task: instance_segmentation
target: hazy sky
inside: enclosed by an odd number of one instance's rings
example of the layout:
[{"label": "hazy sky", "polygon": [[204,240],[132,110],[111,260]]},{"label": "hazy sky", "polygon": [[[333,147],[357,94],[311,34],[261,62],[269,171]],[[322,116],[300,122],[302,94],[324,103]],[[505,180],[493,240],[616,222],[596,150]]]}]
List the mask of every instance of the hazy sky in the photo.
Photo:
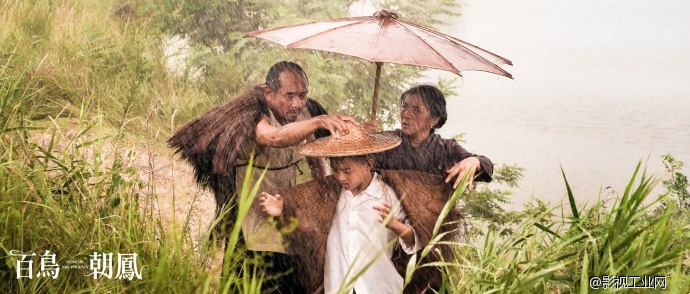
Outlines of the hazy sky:
[{"label": "hazy sky", "polygon": [[[687,94],[690,81],[690,1],[674,0],[653,2],[612,0],[602,1],[562,1],[530,0],[514,1],[482,0],[467,0],[461,10],[463,14],[452,28],[444,28],[447,32],[512,60],[515,66],[506,68],[513,74],[517,83],[530,93],[538,92],[546,96],[572,89],[581,93],[594,93],[611,92],[633,96],[652,94],[661,96]],[[472,87],[473,73],[466,73],[465,86]]]}]

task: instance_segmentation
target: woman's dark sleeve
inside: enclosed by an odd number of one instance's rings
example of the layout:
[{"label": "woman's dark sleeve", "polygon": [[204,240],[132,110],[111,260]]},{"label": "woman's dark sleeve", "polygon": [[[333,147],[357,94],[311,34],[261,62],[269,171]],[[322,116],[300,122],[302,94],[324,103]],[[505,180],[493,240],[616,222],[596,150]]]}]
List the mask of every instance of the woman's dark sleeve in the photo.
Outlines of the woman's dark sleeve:
[{"label": "woman's dark sleeve", "polygon": [[476,157],[480,162],[481,169],[481,173],[477,176],[476,181],[480,181],[488,183],[492,181],[493,169],[493,164],[490,159],[482,155],[478,155],[473,153],[468,152],[465,148],[458,144],[456,140],[452,139],[441,139],[441,144],[450,153],[451,159],[449,162],[451,164],[448,168],[465,159],[469,157]]},{"label": "woman's dark sleeve", "polygon": [[385,164],[385,157],[382,151],[378,153],[371,154],[369,155],[374,161],[374,170],[384,170],[388,169],[386,165]]}]

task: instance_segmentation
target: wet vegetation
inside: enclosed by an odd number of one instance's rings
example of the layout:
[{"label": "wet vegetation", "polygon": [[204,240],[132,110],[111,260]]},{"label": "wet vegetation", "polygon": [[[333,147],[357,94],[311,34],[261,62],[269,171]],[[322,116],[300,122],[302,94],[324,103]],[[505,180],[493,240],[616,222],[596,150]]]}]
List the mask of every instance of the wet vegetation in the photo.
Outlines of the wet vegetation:
[{"label": "wet vegetation", "polygon": [[[0,293],[160,292],[165,293],[260,293],[260,281],[271,278],[246,270],[251,262],[235,245],[240,228],[234,227],[225,252],[207,237],[206,227],[196,221],[198,214],[213,215],[214,210],[198,211],[191,206],[176,207],[175,200],[186,197],[189,203],[213,201],[193,186],[191,173],[185,173],[164,143],[173,130],[248,86],[259,82],[266,69],[277,60],[290,59],[302,64],[310,75],[311,95],[323,102],[329,111],[349,113],[364,119],[369,108],[358,101],[368,101],[372,88],[373,65],[351,58],[311,52],[289,52],[264,42],[239,38],[242,32],[300,21],[344,16],[352,2],[332,0],[317,4],[258,1],[248,4],[242,1],[124,0],[97,1],[0,0],[0,115]],[[668,154],[662,158],[669,172],[654,178],[637,165],[626,188],[618,197],[582,204],[568,185],[564,171],[564,188],[571,201],[564,206],[551,206],[536,200],[519,211],[503,211],[502,204],[510,201],[510,190],[520,182],[522,168],[505,165],[496,168],[496,182],[469,192],[461,185],[448,205],[462,205],[471,228],[466,241],[456,243],[457,259],[435,264],[444,270],[445,286],[451,293],[516,292],[534,293],[589,292],[591,277],[665,277],[667,291],[684,294],[690,292],[690,228],[687,177],[680,172],[683,162]],[[35,276],[45,252],[55,253],[55,264],[64,266],[80,260],[86,268],[93,252],[114,253],[113,265],[117,265],[117,253],[136,253],[141,279],[92,278],[89,270],[61,268],[57,278]],[[388,1],[388,6],[415,22],[431,25],[428,21],[460,13],[456,1]],[[398,94],[419,75],[419,69],[401,66],[386,72],[380,104],[386,105],[379,123],[393,123]],[[187,36],[186,66],[181,70],[168,68],[164,45],[172,34]],[[156,175],[159,158],[168,158],[174,176],[164,181]],[[33,278],[17,279],[17,264],[33,259]],[[652,186],[661,184],[666,190],[662,195],[652,195]],[[238,207],[240,220],[249,207]],[[408,275],[421,265],[411,263]],[[164,203],[173,202],[167,212]],[[251,195],[246,189],[239,197]],[[217,260],[225,258],[225,268]]]}]

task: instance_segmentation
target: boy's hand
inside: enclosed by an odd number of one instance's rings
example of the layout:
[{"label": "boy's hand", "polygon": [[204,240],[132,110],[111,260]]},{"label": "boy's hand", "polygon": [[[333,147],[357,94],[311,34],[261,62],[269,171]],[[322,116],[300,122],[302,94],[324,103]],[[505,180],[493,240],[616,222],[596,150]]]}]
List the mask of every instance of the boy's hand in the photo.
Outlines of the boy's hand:
[{"label": "boy's hand", "polygon": [[[382,205],[377,205],[373,207],[376,211],[377,210],[381,218],[378,222],[383,223],[390,212],[391,208],[390,204],[384,202]],[[392,229],[400,224],[401,224],[399,220],[394,217],[392,217],[389,221],[389,222],[385,224],[386,228],[391,229]]]},{"label": "boy's hand", "polygon": [[283,201],[282,197],[278,193],[274,196],[269,194],[263,191],[260,197],[260,205],[262,206],[263,210],[266,214],[277,217],[282,215]]},{"label": "boy's hand", "polygon": [[[415,236],[412,228],[408,226],[393,216],[385,225],[386,228],[394,232],[409,246],[414,246],[415,242]],[[377,210],[381,218],[378,222],[383,223],[391,210],[391,204],[383,202],[382,205],[377,205],[373,207],[376,211]]]}]

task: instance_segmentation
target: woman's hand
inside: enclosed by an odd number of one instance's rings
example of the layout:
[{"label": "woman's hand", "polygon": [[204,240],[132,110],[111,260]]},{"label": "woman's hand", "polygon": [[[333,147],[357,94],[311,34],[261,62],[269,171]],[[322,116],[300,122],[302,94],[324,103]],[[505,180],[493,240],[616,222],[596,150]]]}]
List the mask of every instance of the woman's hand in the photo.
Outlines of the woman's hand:
[{"label": "woman's hand", "polygon": [[479,159],[475,157],[468,157],[457,163],[452,167],[446,170],[448,175],[445,180],[446,183],[448,183],[457,176],[453,188],[457,188],[464,176],[467,174],[468,182],[468,186],[469,190],[473,190],[473,181],[476,174],[481,171],[481,165]]},{"label": "woman's hand", "polygon": [[370,120],[372,119],[365,121],[362,125],[362,126],[365,130],[369,132],[374,133],[378,132],[378,128],[377,121],[375,120]]}]

